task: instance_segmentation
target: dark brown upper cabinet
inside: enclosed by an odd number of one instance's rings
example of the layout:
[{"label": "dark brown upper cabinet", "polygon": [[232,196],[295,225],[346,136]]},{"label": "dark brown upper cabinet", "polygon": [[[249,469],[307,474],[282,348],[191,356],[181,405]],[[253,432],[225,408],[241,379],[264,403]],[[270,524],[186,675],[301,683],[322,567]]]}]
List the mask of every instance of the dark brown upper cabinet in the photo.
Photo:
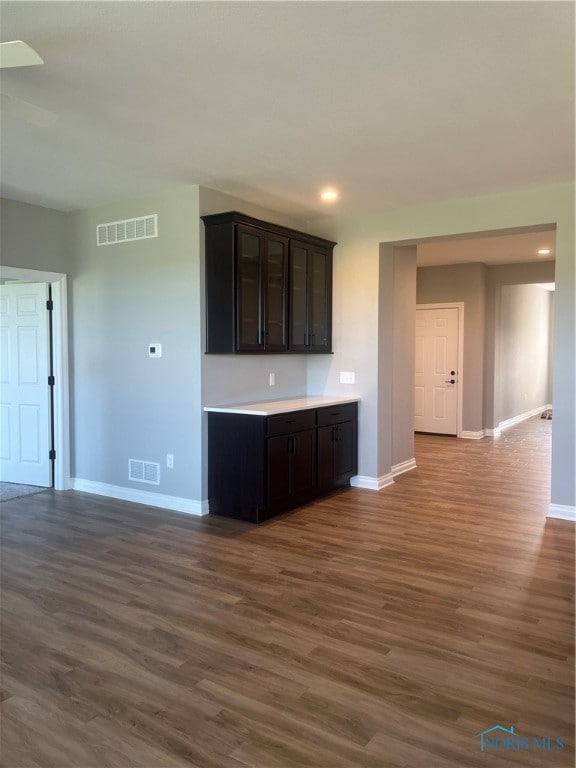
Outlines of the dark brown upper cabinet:
[{"label": "dark brown upper cabinet", "polygon": [[332,284],[332,250],[304,242],[292,240],[290,246],[290,301],[289,346],[292,351],[304,352],[331,353]]},{"label": "dark brown upper cabinet", "polygon": [[288,239],[243,225],[238,225],[236,229],[236,310],[235,314],[236,340],[236,352],[283,352],[287,351],[288,337],[286,322],[288,247]]},{"label": "dark brown upper cabinet", "polygon": [[245,353],[249,354],[308,353],[331,353],[332,251],[336,243],[272,224],[235,212],[202,216],[205,226],[207,354]]}]

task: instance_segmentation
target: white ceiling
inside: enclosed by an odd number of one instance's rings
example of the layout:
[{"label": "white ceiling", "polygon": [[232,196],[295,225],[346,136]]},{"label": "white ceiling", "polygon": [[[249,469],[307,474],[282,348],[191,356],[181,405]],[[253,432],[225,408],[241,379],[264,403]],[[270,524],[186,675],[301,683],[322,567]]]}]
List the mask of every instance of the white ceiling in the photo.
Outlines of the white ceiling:
[{"label": "white ceiling", "polygon": [[[555,261],[555,229],[508,235],[487,236],[418,243],[417,248],[417,264],[422,267],[427,266],[448,265],[461,263],[480,262],[487,264],[499,264],[522,263],[532,261]],[[536,252],[541,249],[550,249],[550,254],[540,255]]]},{"label": "white ceiling", "polygon": [[340,188],[342,199],[328,209],[331,213],[346,214],[571,180],[574,167],[574,4],[570,2],[151,2],[1,2],[2,40],[22,39],[37,49],[46,65],[3,71],[1,90],[59,114],[57,124],[43,129],[2,115],[2,194],[13,199],[69,210],[147,194],[181,184],[200,183],[294,216],[327,215],[316,194],[325,183]]}]

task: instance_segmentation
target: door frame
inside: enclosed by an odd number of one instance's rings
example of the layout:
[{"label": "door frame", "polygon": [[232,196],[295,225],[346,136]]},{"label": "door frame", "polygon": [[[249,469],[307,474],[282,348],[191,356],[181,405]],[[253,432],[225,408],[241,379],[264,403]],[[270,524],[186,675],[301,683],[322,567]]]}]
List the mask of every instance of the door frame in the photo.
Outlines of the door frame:
[{"label": "door frame", "polygon": [[54,487],[57,491],[70,489],[70,434],[69,381],[68,323],[67,274],[13,267],[1,266],[0,271],[0,279],[20,280],[28,282],[49,283],[52,289],[53,312],[52,321],[53,372],[55,377],[54,396],[54,432],[53,439],[56,456],[54,467]]},{"label": "door frame", "polygon": [[456,389],[457,395],[457,438],[461,438],[463,433],[462,424],[462,420],[463,404],[462,400],[464,373],[464,302],[438,302],[440,303],[420,304],[416,304],[416,310],[450,309],[454,308],[458,310],[457,368],[457,385]]}]

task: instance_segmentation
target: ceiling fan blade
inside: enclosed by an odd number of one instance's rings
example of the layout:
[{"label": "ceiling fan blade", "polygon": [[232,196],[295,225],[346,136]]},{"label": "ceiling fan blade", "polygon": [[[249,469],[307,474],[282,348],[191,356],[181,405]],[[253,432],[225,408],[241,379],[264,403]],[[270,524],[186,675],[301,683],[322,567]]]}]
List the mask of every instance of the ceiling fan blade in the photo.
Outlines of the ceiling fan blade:
[{"label": "ceiling fan blade", "polygon": [[11,96],[5,93],[0,93],[0,105],[2,110],[23,121],[39,127],[48,127],[54,124],[57,119],[57,114],[33,104]]},{"label": "ceiling fan blade", "polygon": [[43,60],[36,51],[23,41],[18,40],[14,41],[0,43],[0,68],[8,68],[29,66],[43,64]]}]

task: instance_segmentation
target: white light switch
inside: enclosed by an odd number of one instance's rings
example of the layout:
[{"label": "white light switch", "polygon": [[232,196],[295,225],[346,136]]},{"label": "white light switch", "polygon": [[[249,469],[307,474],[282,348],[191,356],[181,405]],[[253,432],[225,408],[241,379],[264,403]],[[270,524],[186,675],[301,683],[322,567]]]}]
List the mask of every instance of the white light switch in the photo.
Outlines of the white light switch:
[{"label": "white light switch", "polygon": [[275,373],[271,373],[273,372],[269,373],[269,386],[275,386],[276,382]]},{"label": "white light switch", "polygon": [[340,383],[343,384],[354,384],[355,382],[355,372],[340,372]]},{"label": "white light switch", "polygon": [[160,343],[151,343],[148,348],[149,352],[149,357],[157,358],[162,357],[162,347]]}]

